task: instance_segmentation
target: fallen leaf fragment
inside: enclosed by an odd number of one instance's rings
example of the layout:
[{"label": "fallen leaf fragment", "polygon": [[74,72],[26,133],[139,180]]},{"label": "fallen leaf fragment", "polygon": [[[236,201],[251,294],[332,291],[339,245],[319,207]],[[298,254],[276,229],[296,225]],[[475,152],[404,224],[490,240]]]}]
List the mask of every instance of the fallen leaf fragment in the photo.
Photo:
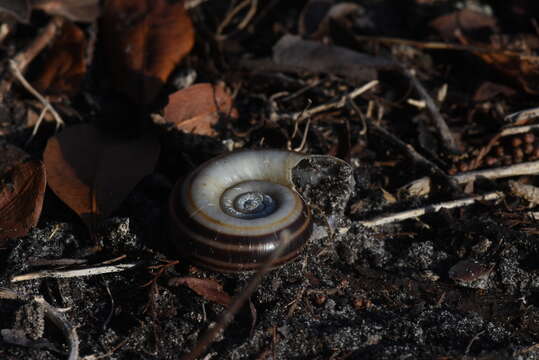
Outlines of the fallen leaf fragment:
[{"label": "fallen leaf fragment", "polygon": [[438,17],[431,21],[429,25],[437,31],[444,40],[454,40],[456,31],[459,30],[463,31],[467,33],[478,31],[487,30],[489,34],[497,31],[498,29],[496,19],[489,15],[469,9],[463,9],[458,11]]},{"label": "fallen leaf fragment", "polygon": [[183,1],[151,0],[108,0],[105,5],[102,22],[102,30],[105,49],[107,66],[117,91],[123,93],[136,103],[149,104],[154,100],[174,68],[190,51],[194,44],[194,31],[192,22],[185,9]]},{"label": "fallen leaf fragment", "polygon": [[206,300],[226,306],[230,304],[232,299],[230,295],[224,291],[222,285],[213,279],[202,279],[194,277],[177,277],[169,280],[169,286],[178,286],[182,285],[186,286],[196,293],[201,296]]},{"label": "fallen leaf fragment", "polygon": [[233,106],[233,100],[222,85],[215,85],[207,83],[200,83],[174,93],[170,95],[168,104],[164,110],[165,121],[174,124],[177,129],[193,134],[209,136],[216,136],[217,133],[213,127],[218,122],[220,118],[229,117],[235,118],[239,115],[237,111]]},{"label": "fallen leaf fragment", "polygon": [[539,39],[534,35],[529,34],[515,35],[499,35],[495,34],[490,37],[490,44],[471,41],[462,35],[458,40],[464,45],[470,45],[481,48],[488,51],[472,52],[486,63],[496,69],[503,74],[509,79],[518,83],[526,93],[535,95],[539,94],[539,65],[536,54],[539,49]]},{"label": "fallen leaf fragment", "polygon": [[83,31],[77,25],[66,21],[63,26],[60,32],[60,36],[56,39],[45,60],[43,68],[41,72],[34,83],[35,88],[41,92],[70,95],[74,95],[79,92],[81,82],[86,72],[86,65],[84,59],[87,42]]},{"label": "fallen leaf fragment", "polygon": [[33,0],[32,5],[33,8],[40,9],[51,15],[57,15],[62,16],[74,22],[92,22],[96,20],[100,13],[99,0]]},{"label": "fallen leaf fragment", "polygon": [[487,81],[484,81],[475,92],[472,98],[473,102],[481,102],[488,101],[493,99],[497,96],[504,96],[508,98],[513,97],[517,95],[517,91],[507,86]]},{"label": "fallen leaf fragment", "polygon": [[14,146],[8,145],[4,145],[0,147],[0,245],[7,239],[26,235],[30,229],[36,225],[42,210],[43,198],[46,185],[45,167],[41,161],[29,159],[29,155]]},{"label": "fallen leaf fragment", "polygon": [[145,176],[152,172],[159,154],[159,144],[155,136],[147,135],[139,138],[129,139],[119,138],[102,132],[92,125],[83,124],[69,127],[58,135],[49,139],[44,154],[44,160],[47,171],[49,185],[57,196],[78,214],[92,232],[98,223],[118,207],[138,182]]},{"label": "fallen leaf fragment", "polygon": [[315,41],[307,40],[302,39],[298,36],[287,34],[280,39],[273,48],[273,58],[276,63],[283,65],[297,67],[313,72],[336,73],[360,81],[369,81],[377,79],[377,70],[382,69],[390,69],[396,67],[396,63],[390,59],[381,57],[364,54],[339,46],[326,45]]}]

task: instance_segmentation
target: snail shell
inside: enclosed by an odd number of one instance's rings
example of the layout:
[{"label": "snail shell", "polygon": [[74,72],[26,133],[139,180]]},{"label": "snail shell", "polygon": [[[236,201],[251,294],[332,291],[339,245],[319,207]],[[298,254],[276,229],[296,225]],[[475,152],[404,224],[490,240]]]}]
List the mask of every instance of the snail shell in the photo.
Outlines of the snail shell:
[{"label": "snail shell", "polygon": [[211,160],[203,164],[186,178],[175,185],[170,197],[169,210],[171,221],[171,241],[182,256],[186,257],[195,264],[209,269],[226,272],[255,270],[264,264],[278,247],[283,238],[282,233],[287,230],[288,244],[279,257],[272,263],[272,267],[276,267],[293,259],[299,254],[312,232],[312,222],[310,210],[295,190],[291,178],[293,168],[307,155],[281,150],[246,150],[228,154]]}]

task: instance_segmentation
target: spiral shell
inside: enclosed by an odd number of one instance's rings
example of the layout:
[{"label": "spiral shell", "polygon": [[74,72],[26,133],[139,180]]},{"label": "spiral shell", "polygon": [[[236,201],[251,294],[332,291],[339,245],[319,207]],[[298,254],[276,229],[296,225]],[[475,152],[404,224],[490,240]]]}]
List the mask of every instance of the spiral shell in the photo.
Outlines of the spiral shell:
[{"label": "spiral shell", "polygon": [[195,264],[209,269],[226,272],[255,270],[267,260],[283,239],[282,233],[287,230],[288,244],[280,257],[273,262],[271,266],[276,267],[295,258],[300,252],[312,232],[312,222],[310,210],[295,190],[291,179],[292,169],[307,155],[281,150],[246,150],[232,153],[213,159],[203,164],[186,178],[175,185],[170,197],[169,208],[171,223],[170,238],[180,255],[187,258]]}]

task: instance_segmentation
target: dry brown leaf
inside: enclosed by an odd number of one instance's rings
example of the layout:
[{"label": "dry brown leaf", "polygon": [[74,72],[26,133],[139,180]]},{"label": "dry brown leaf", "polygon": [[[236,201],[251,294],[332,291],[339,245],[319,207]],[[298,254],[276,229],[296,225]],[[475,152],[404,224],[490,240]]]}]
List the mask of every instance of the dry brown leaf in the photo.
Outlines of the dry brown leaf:
[{"label": "dry brown leaf", "polygon": [[475,11],[468,9],[464,9],[438,17],[431,21],[429,25],[437,31],[444,40],[455,40],[455,31],[460,30],[466,32],[471,32],[481,30],[486,30],[492,33],[497,31],[497,22],[494,17]]},{"label": "dry brown leaf", "polygon": [[527,93],[535,95],[539,94],[539,65],[538,58],[535,54],[539,49],[539,42],[536,36],[502,36],[495,36],[491,36],[491,44],[487,44],[472,42],[463,36],[458,39],[464,44],[493,49],[492,52],[475,52],[475,55],[479,57],[485,62],[504,74],[507,78],[517,82]]},{"label": "dry brown leaf", "polygon": [[14,146],[5,145],[0,147],[0,245],[7,239],[26,235],[30,229],[37,224],[42,209],[43,199],[46,183],[45,168],[42,162],[37,160],[30,160],[27,154]]},{"label": "dry brown leaf", "polygon": [[164,116],[166,121],[175,125],[177,129],[190,133],[208,136],[216,136],[217,133],[213,127],[222,117],[229,117],[236,118],[238,115],[237,111],[233,106],[233,98],[227,93],[222,85],[214,85],[207,83],[200,83],[174,93],[169,96],[169,101],[164,110]]},{"label": "dry brown leaf", "polygon": [[224,306],[228,306],[231,302],[231,298],[229,294],[224,291],[222,285],[213,279],[203,279],[192,277],[177,277],[169,280],[169,286],[176,286],[183,285],[189,287],[193,291],[207,300],[216,303],[220,304]]},{"label": "dry brown leaf", "polygon": [[475,92],[472,98],[473,102],[482,102],[490,100],[500,95],[505,97],[510,98],[518,94],[514,89],[513,89],[504,85],[499,84],[487,81],[484,81]]},{"label": "dry brown leaf", "polygon": [[92,125],[83,124],[69,127],[58,135],[49,139],[44,154],[44,160],[47,171],[49,185],[56,195],[78,214],[89,228],[92,233],[98,223],[116,209],[139,181],[153,171],[159,152],[159,144],[154,136],[149,135],[144,137],[133,139],[120,139],[100,131]]},{"label": "dry brown leaf", "polygon": [[57,94],[74,95],[79,91],[81,82],[86,72],[86,67],[84,59],[87,42],[83,31],[76,25],[69,22],[65,22],[62,28],[60,35],[55,41],[46,58],[41,72],[34,83],[34,85],[38,91]]},{"label": "dry brown leaf", "polygon": [[110,0],[106,2],[103,15],[102,30],[108,68],[116,90],[126,95],[135,103],[150,104],[156,97],[172,71],[185,55],[189,53],[194,44],[194,31],[192,23],[185,9],[183,1],[151,0]]},{"label": "dry brown leaf", "polygon": [[62,16],[74,22],[92,22],[96,20],[100,13],[99,0],[32,0],[32,8],[40,9],[52,15],[57,15]]}]

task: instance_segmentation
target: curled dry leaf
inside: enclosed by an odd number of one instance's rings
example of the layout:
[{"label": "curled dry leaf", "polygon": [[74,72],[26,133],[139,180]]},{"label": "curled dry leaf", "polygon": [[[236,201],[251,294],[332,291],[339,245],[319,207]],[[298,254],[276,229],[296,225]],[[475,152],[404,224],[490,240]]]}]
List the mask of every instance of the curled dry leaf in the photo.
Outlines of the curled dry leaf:
[{"label": "curled dry leaf", "polygon": [[82,124],[68,128],[56,136],[49,139],[44,154],[44,160],[47,171],[49,185],[56,195],[78,214],[92,232],[100,221],[117,208],[137,183],[145,176],[153,171],[159,152],[159,144],[156,137],[150,135],[133,139],[120,139],[100,131],[92,125]]},{"label": "curled dry leaf", "polygon": [[0,246],[3,240],[26,235],[30,228],[34,227],[37,223],[42,209],[43,199],[46,183],[45,168],[42,162],[37,160],[31,160],[27,154],[14,146],[4,145],[0,147]]},{"label": "curled dry leaf", "polygon": [[74,22],[92,22],[96,20],[100,13],[99,0],[33,0],[32,4],[33,8],[40,9],[52,15],[57,15],[62,16]]},{"label": "curled dry leaf", "polygon": [[174,93],[170,95],[168,104],[164,110],[165,121],[174,124],[177,129],[198,135],[215,136],[218,134],[213,127],[222,117],[229,117],[236,118],[238,115],[237,111],[233,106],[233,98],[227,93],[222,85],[214,85],[207,83],[200,83]]},{"label": "curled dry leaf", "polygon": [[79,92],[81,82],[86,72],[86,65],[84,59],[87,42],[83,31],[76,25],[69,22],[65,22],[61,30],[60,35],[55,41],[46,58],[41,72],[34,83],[35,88],[42,92],[70,95],[74,95]]},{"label": "curled dry leaf", "polygon": [[207,300],[216,303],[220,304],[224,306],[228,306],[231,302],[231,298],[229,294],[224,291],[222,285],[213,279],[203,279],[192,277],[180,277],[176,278],[169,279],[169,286],[176,286],[183,285],[189,287],[193,291]]},{"label": "curled dry leaf", "polygon": [[105,6],[102,24],[102,31],[108,69],[116,90],[126,95],[135,103],[149,104],[154,100],[174,68],[192,48],[194,43],[194,32],[192,23],[185,9],[183,1],[151,0],[108,0]]}]

